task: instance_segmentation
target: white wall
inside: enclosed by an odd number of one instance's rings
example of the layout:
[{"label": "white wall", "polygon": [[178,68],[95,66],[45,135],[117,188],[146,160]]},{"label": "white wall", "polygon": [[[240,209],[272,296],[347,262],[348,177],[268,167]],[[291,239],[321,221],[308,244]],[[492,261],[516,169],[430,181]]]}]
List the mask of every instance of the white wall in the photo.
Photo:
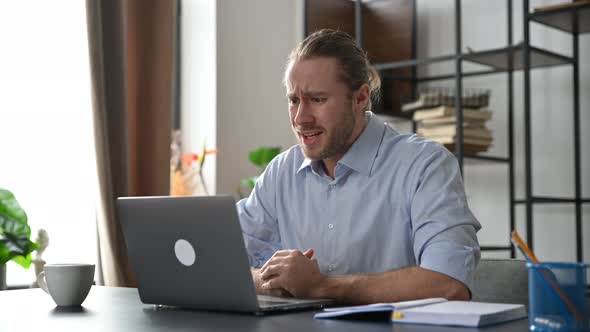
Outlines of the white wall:
[{"label": "white wall", "polygon": [[223,0],[217,2],[217,145],[219,152],[217,158],[217,193],[234,194],[241,178],[255,175],[258,170],[248,162],[248,152],[262,145],[281,146],[285,149],[293,145],[295,141],[290,130],[285,92],[282,82],[284,67],[288,53],[298,43],[302,29],[298,0],[279,1],[273,0]]},{"label": "white wall", "polygon": [[[572,71],[571,65],[533,70],[531,76],[533,179],[533,194],[540,196],[574,196],[573,153]],[[465,169],[465,181],[471,207],[485,228],[478,234],[482,245],[499,245],[508,244],[508,196],[507,167],[501,164],[466,164]],[[575,260],[574,227],[575,220],[573,204],[538,205],[534,206],[534,247],[539,257],[546,260]],[[506,46],[507,40],[507,10],[505,1],[463,1],[463,48],[469,46],[475,51]],[[418,1],[419,56],[432,56],[454,53],[454,24],[449,18],[454,16],[453,0],[439,1]],[[492,88],[491,108],[496,113],[490,125],[494,132],[495,144],[488,154],[502,156],[507,156],[507,74],[499,74],[464,79],[464,87]],[[590,139],[590,116],[588,112],[590,103],[589,84],[590,70],[587,60],[590,54],[590,38],[585,35],[580,38],[580,82],[581,100],[583,197],[590,196],[590,179],[588,175],[590,156],[587,152]],[[524,194],[523,74],[517,71],[514,76],[514,97],[516,153],[516,196],[521,199]],[[533,23],[530,31],[533,45],[571,56],[571,36]],[[523,40],[522,13],[522,1],[514,1],[513,12],[513,41],[517,43]],[[590,261],[590,230],[590,207],[587,203],[583,208],[584,220],[584,253],[586,261]],[[524,207],[517,207],[517,228],[524,238]],[[556,1],[532,1],[531,8],[556,3]],[[454,86],[454,80],[433,84],[433,86]],[[440,65],[422,72],[439,73],[442,69]],[[466,64],[465,68],[475,68]]]},{"label": "white wall", "polygon": [[[217,79],[216,70],[216,2],[212,0],[182,0],[181,65],[181,126],[184,152],[200,152],[204,143],[209,147],[214,148],[217,142],[216,99],[216,83]],[[211,193],[215,192],[216,156],[207,156],[204,166],[204,178]]]}]

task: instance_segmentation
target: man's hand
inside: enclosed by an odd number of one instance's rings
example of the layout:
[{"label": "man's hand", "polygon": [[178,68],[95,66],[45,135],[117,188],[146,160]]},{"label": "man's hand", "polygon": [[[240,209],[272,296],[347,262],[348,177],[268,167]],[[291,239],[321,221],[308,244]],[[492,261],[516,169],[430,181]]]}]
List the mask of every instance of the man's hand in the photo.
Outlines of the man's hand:
[{"label": "man's hand", "polygon": [[260,269],[256,269],[252,268],[251,271],[254,283],[256,289],[256,293],[261,295],[265,295],[281,297],[294,297],[285,290],[281,288],[272,289],[262,288],[262,284],[266,282],[260,278]]},{"label": "man's hand", "polygon": [[314,252],[310,249],[303,253],[298,250],[285,250],[277,251],[263,266],[260,270],[252,270],[257,292],[261,294],[277,296],[293,296],[299,298],[330,298],[341,304],[355,305],[373,303],[406,301],[434,297],[442,297],[452,300],[469,300],[469,291],[463,283],[439,272],[429,270],[415,266],[411,266],[395,270],[374,274],[356,274],[337,276],[328,276],[321,274],[316,260],[312,258]]},{"label": "man's hand", "polygon": [[298,250],[285,250],[277,251],[264,265],[259,271],[259,276],[262,283],[259,288],[264,292],[271,291],[282,290],[295,297],[300,298],[312,298],[326,277],[320,273],[319,267],[316,260],[312,259],[313,253],[313,249],[309,249],[303,253]]}]

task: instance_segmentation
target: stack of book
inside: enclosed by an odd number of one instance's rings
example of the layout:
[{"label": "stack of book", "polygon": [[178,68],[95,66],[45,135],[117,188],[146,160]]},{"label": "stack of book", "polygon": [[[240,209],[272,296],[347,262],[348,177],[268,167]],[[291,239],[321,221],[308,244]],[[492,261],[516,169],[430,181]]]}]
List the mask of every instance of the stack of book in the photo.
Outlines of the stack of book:
[{"label": "stack of book", "polygon": [[[420,92],[417,99],[403,104],[401,108],[403,112],[413,112],[418,110],[440,106],[455,106],[456,96],[455,89],[447,87],[431,87]],[[486,89],[481,89],[467,88],[462,90],[462,98],[461,105],[465,108],[479,108],[487,106],[489,101],[490,91]]]},{"label": "stack of book", "polygon": [[[457,120],[455,108],[452,106],[442,106],[428,109],[416,110],[413,115],[413,119],[417,122],[417,130],[416,134],[427,138],[442,144],[451,151],[455,151],[455,145],[457,133]],[[492,112],[483,108],[463,108],[463,151],[467,154],[474,154],[487,151],[493,141],[492,131],[485,126],[487,120],[491,119]]]},{"label": "stack of book", "polygon": [[[457,134],[457,123],[455,107],[456,99],[456,92],[454,88],[444,87],[429,87],[421,92],[417,99],[402,105],[402,111],[413,114],[413,119],[417,125],[417,134],[443,144],[449,151],[454,151]],[[463,151],[467,154],[474,154],[487,151],[493,140],[492,133],[486,126],[486,122],[491,118],[492,114],[487,108],[489,101],[490,91],[486,89],[478,89],[468,88],[462,90],[461,104],[463,111]]]}]

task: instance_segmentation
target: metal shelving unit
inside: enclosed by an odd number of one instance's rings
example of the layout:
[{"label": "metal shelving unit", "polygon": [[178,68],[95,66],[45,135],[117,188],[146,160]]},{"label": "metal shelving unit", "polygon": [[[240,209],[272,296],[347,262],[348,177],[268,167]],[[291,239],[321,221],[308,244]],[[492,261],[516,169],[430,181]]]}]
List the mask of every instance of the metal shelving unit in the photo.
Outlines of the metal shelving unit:
[{"label": "metal shelving unit", "polygon": [[[522,44],[498,49],[479,52],[469,53],[463,56],[465,60],[483,65],[493,67],[498,72],[504,72],[508,70],[524,70],[523,57],[525,46]],[[568,57],[535,47],[529,46],[530,58],[530,68],[536,68],[563,65],[572,63],[573,59]]]},{"label": "metal shelving unit", "polygon": [[587,4],[574,8],[564,8],[551,11],[534,13],[529,15],[529,20],[570,33],[576,32],[576,34],[581,34],[590,32],[590,8]]},{"label": "metal shelving unit", "polygon": [[[529,12],[529,0],[522,0],[523,16],[524,42],[513,45],[512,35],[513,27],[513,0],[507,0],[507,47],[477,52],[462,53],[461,0],[455,0],[454,34],[455,46],[455,54],[384,63],[375,63],[374,67],[379,71],[383,80],[397,80],[410,82],[414,85],[424,82],[455,79],[457,118],[455,153],[462,171],[465,159],[471,159],[478,162],[507,164],[508,168],[509,196],[509,229],[515,229],[515,205],[525,204],[526,214],[526,236],[529,246],[533,247],[533,204],[567,203],[575,205],[576,227],[576,255],[578,261],[582,261],[582,243],[581,204],[590,202],[590,198],[581,198],[580,122],[579,81],[579,57],[578,34],[590,32],[590,5],[583,5],[571,8],[535,13]],[[575,197],[553,197],[535,196],[532,189],[531,116],[530,70],[561,65],[573,65],[574,101],[574,159]],[[496,74],[507,74],[507,114],[508,156],[468,155],[463,152],[463,111],[461,106],[463,79],[469,77]],[[514,98],[513,71],[522,70],[524,78],[524,91],[525,177],[525,197],[520,199],[515,198],[514,141]],[[573,55],[568,57],[530,45],[530,33],[529,28],[531,21],[571,33],[573,41]],[[417,77],[417,67],[443,62],[453,63],[453,70],[448,74]],[[363,47],[363,0],[355,0],[354,14],[356,39],[359,46]],[[416,0],[413,1],[412,50],[416,56],[417,17],[416,8]],[[493,246],[482,246],[482,250],[499,251],[510,251],[510,257],[515,257],[515,252],[509,241],[507,245]],[[464,71],[462,66],[464,61],[490,67],[485,69]],[[412,68],[411,76],[393,75],[386,70]],[[411,114],[387,112],[391,115],[411,120]],[[376,104],[378,113],[380,108]]]},{"label": "metal shelving unit", "polygon": [[[580,134],[581,130],[580,115],[579,42],[579,35],[590,32],[590,4],[584,4],[573,7],[530,13],[529,0],[523,0],[524,44],[523,55],[524,69],[525,106],[524,110],[525,118],[525,165],[526,187],[524,199],[514,200],[514,204],[524,204],[526,209],[527,240],[532,249],[533,245],[533,217],[532,210],[534,204],[550,204],[561,203],[574,204],[575,211],[576,257],[578,262],[583,262],[582,233],[582,204],[590,202],[590,199],[582,197],[581,186],[581,145]],[[573,119],[574,129],[573,133],[574,153],[574,182],[575,192],[574,197],[551,197],[537,196],[533,194],[532,171],[532,156],[530,147],[532,143],[530,113],[531,108],[530,81],[530,70],[533,66],[532,61],[528,61],[527,55],[531,52],[529,27],[532,22],[560,30],[571,34],[572,40],[572,55],[569,62],[572,66],[573,94]]]}]

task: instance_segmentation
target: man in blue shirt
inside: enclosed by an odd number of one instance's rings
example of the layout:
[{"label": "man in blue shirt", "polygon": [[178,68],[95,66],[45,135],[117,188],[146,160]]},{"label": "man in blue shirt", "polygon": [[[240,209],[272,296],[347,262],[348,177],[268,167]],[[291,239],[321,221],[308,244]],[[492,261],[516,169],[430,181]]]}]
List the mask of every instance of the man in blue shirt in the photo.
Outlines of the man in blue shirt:
[{"label": "man in blue shirt", "polygon": [[370,65],[365,54],[346,33],[330,30],[321,30],[307,37],[290,55],[285,76],[291,126],[299,144],[280,154],[266,168],[249,197],[238,202],[237,207],[257,291],[262,294],[293,296],[303,298],[331,298],[340,303],[356,304],[399,301],[433,297],[467,300],[480,253],[476,233],[481,226],[468,208],[457,160],[442,145],[413,135],[403,135],[381,122],[370,112],[371,96],[378,92],[380,84],[378,75]]}]

